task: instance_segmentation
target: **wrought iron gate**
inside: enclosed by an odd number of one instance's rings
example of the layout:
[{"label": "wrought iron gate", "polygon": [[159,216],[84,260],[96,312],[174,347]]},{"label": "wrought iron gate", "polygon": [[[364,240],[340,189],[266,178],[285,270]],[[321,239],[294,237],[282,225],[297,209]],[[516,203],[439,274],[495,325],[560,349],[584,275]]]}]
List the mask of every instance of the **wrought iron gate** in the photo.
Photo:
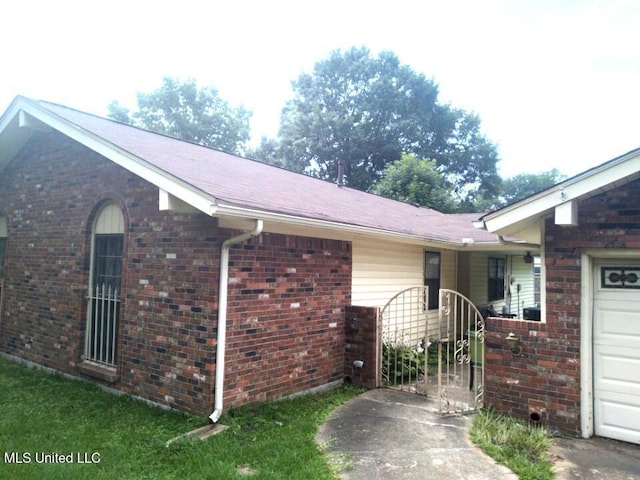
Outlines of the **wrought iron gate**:
[{"label": "wrought iron gate", "polygon": [[428,358],[428,312],[427,308],[428,294],[428,287],[416,287],[402,291],[392,298],[381,311],[382,329],[382,352],[381,385],[405,391],[427,395],[429,377],[434,371],[429,372]]},{"label": "wrought iron gate", "polygon": [[428,287],[414,287],[403,291],[394,296],[381,311],[382,354],[381,385],[388,387],[431,397],[437,400],[437,411],[444,414],[472,411],[482,407],[484,394],[484,322],[481,314],[469,299],[453,290],[441,289],[439,293],[439,307],[437,311],[427,310]]},{"label": "wrought iron gate", "polygon": [[468,298],[453,290],[441,289],[439,293],[439,318],[440,334],[438,344],[438,390],[439,412],[444,413],[452,413],[473,411],[483,406],[484,398],[484,355],[485,325],[483,317],[476,307]]}]

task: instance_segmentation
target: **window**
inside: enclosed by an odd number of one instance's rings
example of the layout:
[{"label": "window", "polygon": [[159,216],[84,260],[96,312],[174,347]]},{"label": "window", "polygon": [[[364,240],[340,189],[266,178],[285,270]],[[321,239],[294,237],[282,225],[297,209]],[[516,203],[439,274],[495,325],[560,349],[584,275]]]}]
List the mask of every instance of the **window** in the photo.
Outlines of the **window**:
[{"label": "window", "polygon": [[437,309],[439,305],[440,273],[441,256],[439,252],[431,252],[427,251],[425,254],[425,266],[424,271],[425,278],[424,283],[429,289],[427,303],[427,309],[430,310]]},{"label": "window", "polygon": [[539,307],[541,303],[541,258],[537,256],[534,259],[534,304]]},{"label": "window", "polygon": [[505,262],[505,258],[489,258],[488,291],[488,301],[500,300],[504,299],[504,294]]},{"label": "window", "polygon": [[87,314],[87,322],[84,358],[104,365],[115,366],[117,356],[118,332],[120,313],[120,301],[122,278],[122,266],[124,235],[124,220],[120,210],[115,204],[108,204],[101,209],[96,219],[92,233],[91,268]]}]

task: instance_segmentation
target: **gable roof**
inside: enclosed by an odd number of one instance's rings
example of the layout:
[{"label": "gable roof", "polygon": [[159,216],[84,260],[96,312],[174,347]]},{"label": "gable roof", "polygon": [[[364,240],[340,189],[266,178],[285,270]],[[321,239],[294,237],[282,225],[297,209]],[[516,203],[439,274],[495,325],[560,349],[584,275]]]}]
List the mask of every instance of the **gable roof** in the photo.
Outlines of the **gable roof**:
[{"label": "gable roof", "polygon": [[640,178],[640,147],[624,154],[557,184],[550,188],[499,210],[485,215],[477,222],[478,226],[496,234],[512,236],[538,244],[542,241],[542,221],[547,215],[555,214],[555,220],[557,224],[566,225],[576,225],[578,205],[579,201],[621,186],[634,180]]},{"label": "gable roof", "polygon": [[305,227],[317,227],[357,233],[372,234],[418,242],[445,243],[452,247],[463,246],[462,238],[471,238],[476,246],[498,244],[496,235],[472,228],[478,214],[448,215],[432,209],[418,207],[346,187],[338,187],[332,183],[181,140],[158,134],[51,103],[17,97],[0,119],[0,171],[35,131],[54,129],[91,149],[157,186],[164,198],[175,199],[209,215],[260,219]]}]

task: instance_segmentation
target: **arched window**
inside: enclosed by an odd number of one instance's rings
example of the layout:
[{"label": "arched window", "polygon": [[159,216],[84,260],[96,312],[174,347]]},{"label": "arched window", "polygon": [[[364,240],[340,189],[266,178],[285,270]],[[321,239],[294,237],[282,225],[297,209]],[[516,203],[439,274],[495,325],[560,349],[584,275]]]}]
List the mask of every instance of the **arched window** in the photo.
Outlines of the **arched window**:
[{"label": "arched window", "polygon": [[101,208],[96,217],[92,231],[91,264],[84,359],[111,366],[115,366],[117,357],[118,331],[120,312],[120,298],[121,294],[124,234],[124,218],[119,207],[111,202]]}]

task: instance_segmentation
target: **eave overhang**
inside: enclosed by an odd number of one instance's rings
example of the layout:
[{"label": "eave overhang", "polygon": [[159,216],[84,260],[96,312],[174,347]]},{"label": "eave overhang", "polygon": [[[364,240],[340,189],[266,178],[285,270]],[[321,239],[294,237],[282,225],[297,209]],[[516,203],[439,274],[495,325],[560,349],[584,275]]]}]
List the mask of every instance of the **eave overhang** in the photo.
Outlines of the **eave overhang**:
[{"label": "eave overhang", "polygon": [[445,238],[429,237],[410,233],[393,231],[360,225],[343,223],[254,208],[230,203],[207,193],[178,178],[111,142],[45,108],[37,102],[24,97],[16,97],[0,120],[0,172],[36,132],[55,130],[108,159],[132,173],[144,179],[158,188],[158,205],[160,210],[169,210],[183,212],[202,212],[209,216],[248,219],[260,218],[274,225],[289,225],[296,228],[313,229],[317,231],[332,232],[332,236],[341,238],[362,235],[391,241],[460,250],[504,250],[504,246],[496,238],[495,242],[455,240]]},{"label": "eave overhang", "polygon": [[640,177],[640,149],[636,149],[558,184],[544,191],[482,217],[477,226],[493,233],[506,236],[511,236],[540,244],[544,218],[553,214],[555,222],[559,225],[570,226],[577,226],[579,201],[621,186]]}]

